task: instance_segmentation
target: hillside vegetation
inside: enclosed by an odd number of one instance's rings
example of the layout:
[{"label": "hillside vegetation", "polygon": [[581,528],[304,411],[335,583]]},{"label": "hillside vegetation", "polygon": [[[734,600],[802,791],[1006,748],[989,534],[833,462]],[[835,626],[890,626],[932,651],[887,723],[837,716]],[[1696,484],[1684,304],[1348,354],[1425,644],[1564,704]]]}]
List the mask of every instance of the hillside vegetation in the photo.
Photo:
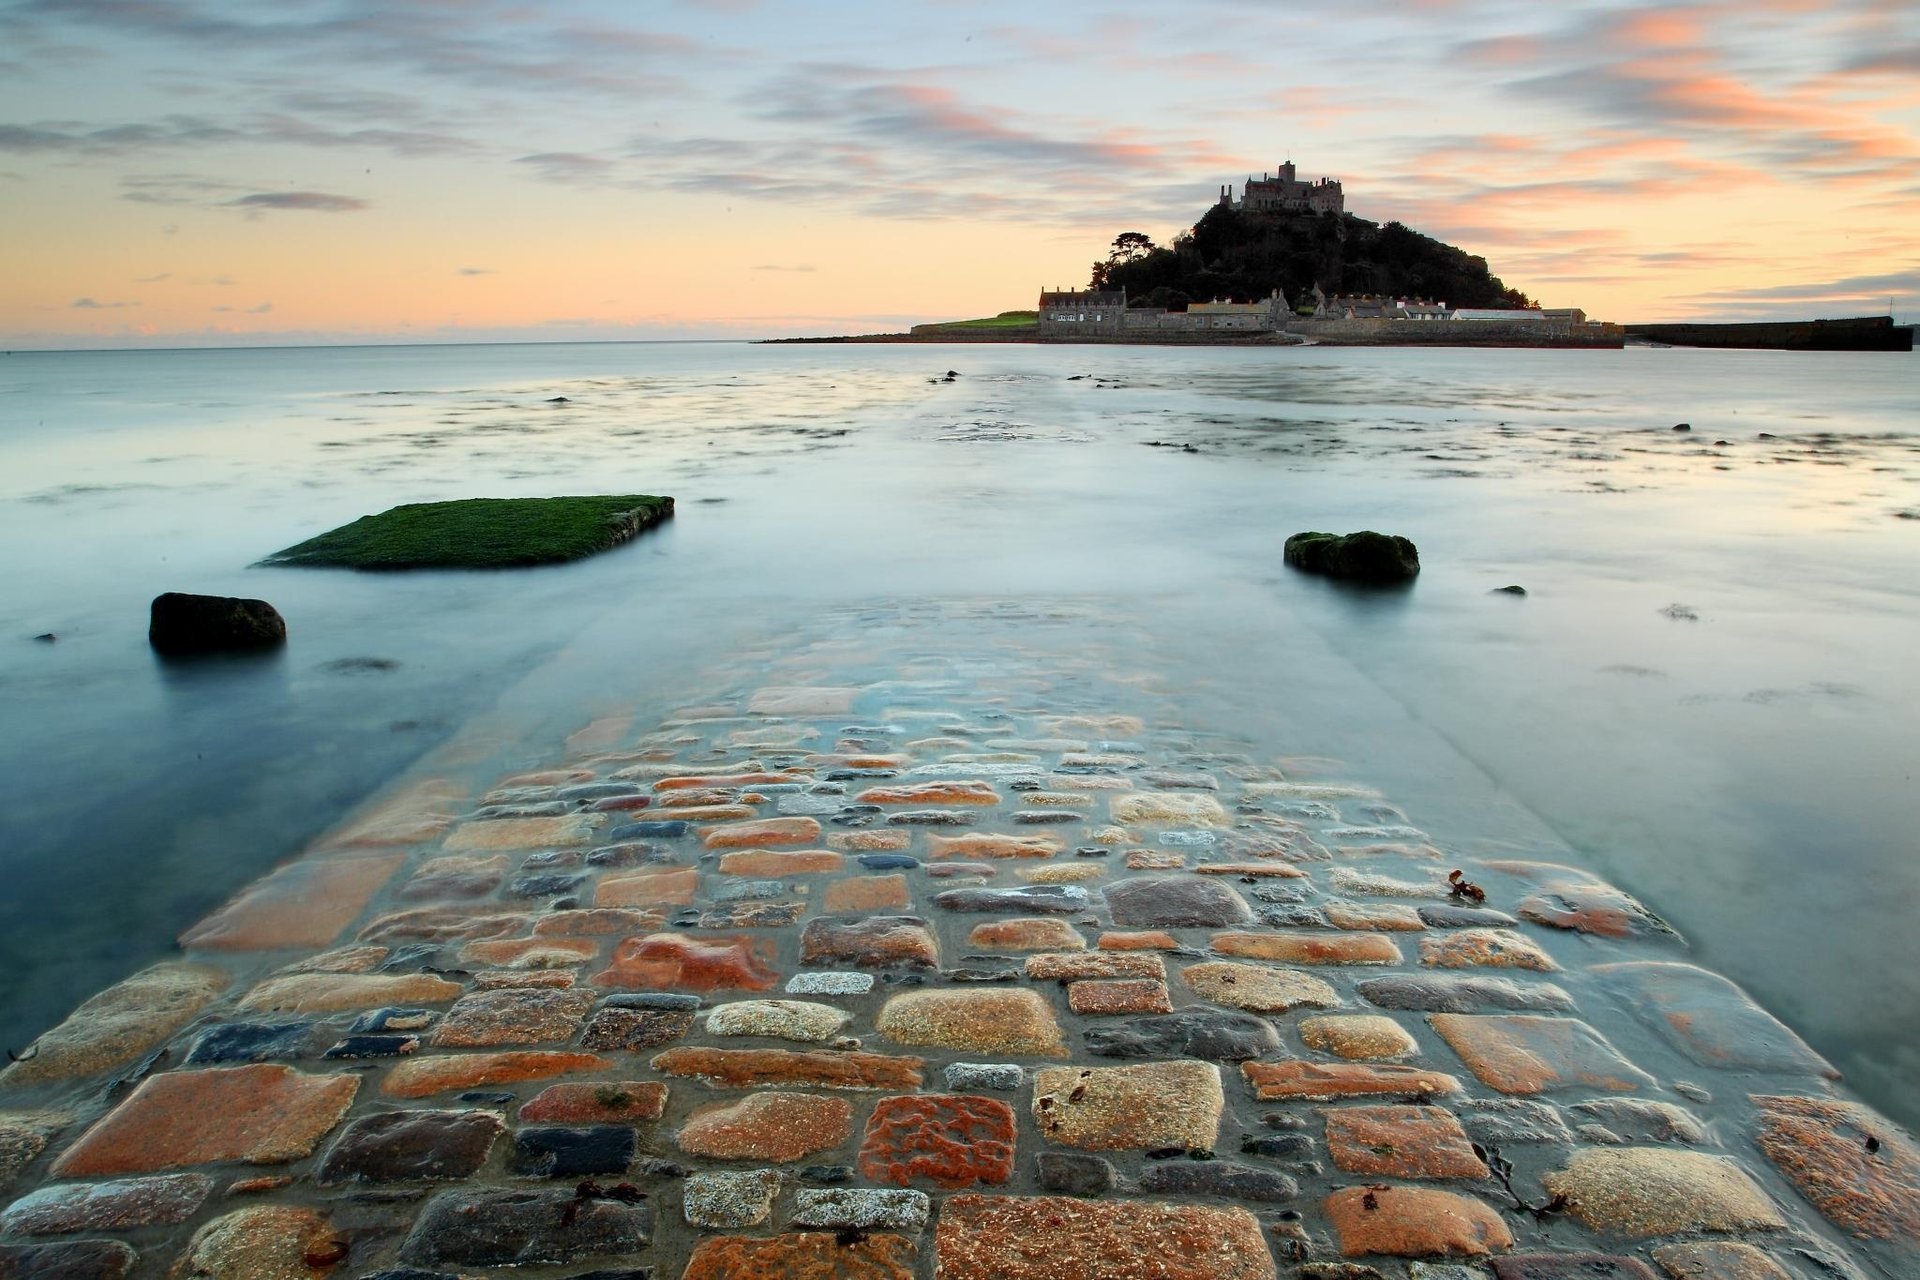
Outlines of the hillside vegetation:
[{"label": "hillside vegetation", "polygon": [[1117,237],[1108,259],[1093,265],[1092,288],[1126,289],[1133,303],[1181,309],[1188,302],[1219,298],[1250,301],[1268,296],[1278,286],[1297,309],[1310,308],[1315,284],[1327,294],[1371,294],[1444,301],[1456,307],[1519,307],[1532,305],[1522,292],[1510,288],[1490,272],[1486,260],[1394,222],[1379,224],[1349,214],[1251,213],[1216,204],[1192,229],[1165,247],[1153,246],[1146,236],[1132,231]]}]

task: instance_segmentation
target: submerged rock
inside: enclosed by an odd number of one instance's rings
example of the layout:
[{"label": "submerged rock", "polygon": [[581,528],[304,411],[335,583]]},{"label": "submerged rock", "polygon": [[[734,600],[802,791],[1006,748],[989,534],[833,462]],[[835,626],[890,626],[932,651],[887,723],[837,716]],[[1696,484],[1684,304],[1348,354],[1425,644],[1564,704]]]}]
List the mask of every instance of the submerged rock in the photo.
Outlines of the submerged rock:
[{"label": "submerged rock", "polygon": [[151,604],[149,638],[152,648],[165,655],[176,656],[269,648],[285,644],[287,632],[285,621],[272,605],[262,600],[167,592],[156,597]]}]

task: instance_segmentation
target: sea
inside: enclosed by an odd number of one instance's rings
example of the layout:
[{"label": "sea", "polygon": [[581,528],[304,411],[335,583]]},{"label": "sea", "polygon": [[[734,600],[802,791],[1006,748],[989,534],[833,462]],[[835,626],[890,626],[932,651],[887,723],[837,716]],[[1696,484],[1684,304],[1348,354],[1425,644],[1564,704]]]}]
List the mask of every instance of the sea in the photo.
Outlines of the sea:
[{"label": "sea", "polygon": [[[1843,1069],[1854,1089],[1899,1120],[1920,1123],[1920,663],[1920,365],[1912,356],[1647,349],[1600,351],[682,343],[6,353],[0,356],[0,1041],[18,1049],[101,987],[169,953],[179,931],[345,816],[423,769],[558,760],[566,734],[602,715],[658,716],[701,699],[703,673],[722,656],[777,651],[784,636],[885,625],[891,609],[938,601],[956,629],[982,609],[1065,655],[1102,619],[1126,620],[1129,678],[1173,696],[1188,723],[1292,771],[1378,786],[1449,859],[1500,856],[1571,862],[1639,896],[1686,937],[1693,958],[1738,980]],[[403,501],[587,493],[672,494],[676,518],[626,547],[570,565],[516,571],[383,574],[261,566],[263,556]],[[148,602],[164,590],[266,598],[288,619],[289,644],[266,657],[166,664],[146,646]],[[1292,571],[1281,556],[1290,533],[1365,527],[1411,537],[1424,568],[1410,589],[1364,591]]]}]

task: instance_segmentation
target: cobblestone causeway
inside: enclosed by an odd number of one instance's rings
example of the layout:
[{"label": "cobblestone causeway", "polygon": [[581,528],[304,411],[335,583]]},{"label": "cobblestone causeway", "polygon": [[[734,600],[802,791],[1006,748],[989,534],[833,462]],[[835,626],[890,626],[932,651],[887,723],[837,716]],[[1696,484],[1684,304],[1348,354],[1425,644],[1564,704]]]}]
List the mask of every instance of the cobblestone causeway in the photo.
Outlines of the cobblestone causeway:
[{"label": "cobblestone causeway", "polygon": [[182,935],[183,954],[90,999],[0,1076],[0,1280],[226,1277],[234,1280],[789,1277],[1095,1280],[1458,1280],[1920,1276],[1920,1146],[1845,1092],[1821,1057],[1728,981],[1697,967],[1654,911],[1547,849],[1490,856],[1452,849],[1367,784],[1363,762],[1264,759],[1182,720],[1180,701],[1100,650],[1101,613],[1064,616],[1089,637],[1066,657],[1022,644],[1022,627],[1062,621],[989,601],[850,610],[784,646],[732,656],[659,724],[604,714],[565,743],[519,743],[497,777],[415,777]]}]

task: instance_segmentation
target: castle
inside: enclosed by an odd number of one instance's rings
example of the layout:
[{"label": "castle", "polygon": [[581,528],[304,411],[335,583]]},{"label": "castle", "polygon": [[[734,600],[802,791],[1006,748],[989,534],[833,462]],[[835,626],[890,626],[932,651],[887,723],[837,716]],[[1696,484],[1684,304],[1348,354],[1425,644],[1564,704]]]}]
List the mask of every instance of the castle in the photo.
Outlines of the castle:
[{"label": "castle", "polygon": [[1335,179],[1325,177],[1313,182],[1298,180],[1294,163],[1289,160],[1280,166],[1278,173],[1247,179],[1242,197],[1235,200],[1231,184],[1221,186],[1219,204],[1241,212],[1281,212],[1344,213],[1344,199],[1341,183]]}]

